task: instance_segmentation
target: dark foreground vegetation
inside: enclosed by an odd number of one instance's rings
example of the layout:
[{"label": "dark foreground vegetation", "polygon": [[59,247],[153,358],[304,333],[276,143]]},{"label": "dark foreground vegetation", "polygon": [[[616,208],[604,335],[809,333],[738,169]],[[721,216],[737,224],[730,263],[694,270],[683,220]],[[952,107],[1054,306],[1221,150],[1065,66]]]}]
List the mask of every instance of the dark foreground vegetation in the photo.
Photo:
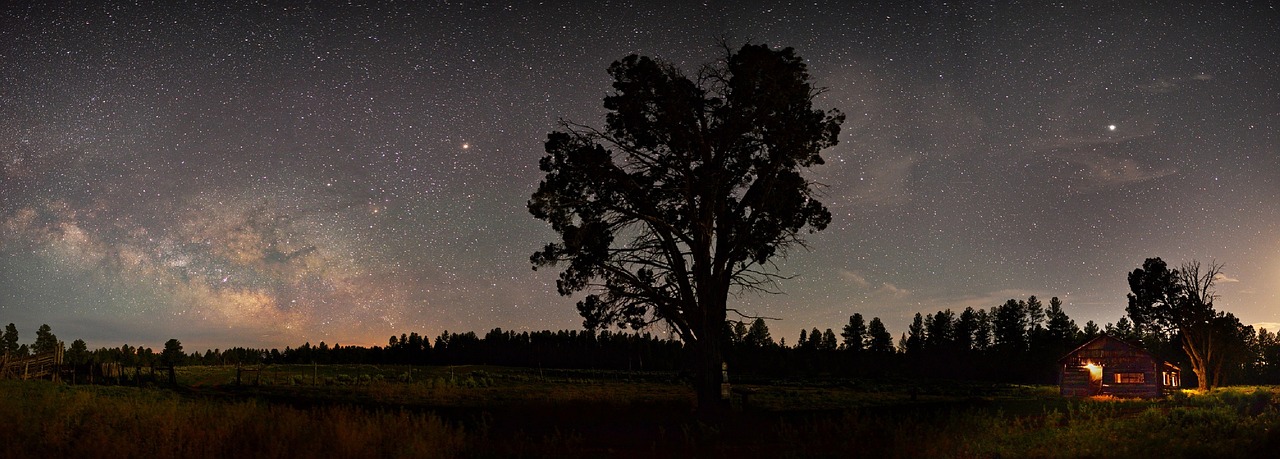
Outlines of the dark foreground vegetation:
[{"label": "dark foreground vegetation", "polygon": [[55,384],[45,381],[0,381],[0,432],[6,433],[0,455],[10,457],[873,457],[1260,457],[1280,446],[1280,388],[1255,386],[1220,389],[1202,394],[1180,392],[1167,400],[1063,399],[1054,387],[960,382],[942,380],[818,378],[806,380],[762,380],[734,386],[754,391],[745,406],[739,397],[724,421],[699,421],[693,416],[695,395],[677,373],[582,370],[546,370],[472,366],[418,367],[395,365],[272,365],[236,383],[236,367],[192,366],[179,368],[177,388]]}]

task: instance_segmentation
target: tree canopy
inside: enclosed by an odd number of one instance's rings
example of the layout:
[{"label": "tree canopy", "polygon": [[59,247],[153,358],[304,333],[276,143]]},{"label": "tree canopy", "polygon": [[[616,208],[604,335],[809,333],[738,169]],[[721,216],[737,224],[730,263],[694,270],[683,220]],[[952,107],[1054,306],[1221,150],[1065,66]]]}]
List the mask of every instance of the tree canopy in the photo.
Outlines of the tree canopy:
[{"label": "tree canopy", "polygon": [[823,230],[831,220],[830,212],[816,199],[815,185],[802,176],[803,169],[824,163],[819,152],[836,144],[843,114],[814,109],[811,102],[820,91],[812,86],[805,62],[791,49],[748,44],[690,75],[672,65],[649,57],[630,55],[610,65],[614,93],[604,98],[605,126],[599,129],[569,122],[548,136],[540,168],[546,174],[527,206],[534,217],[548,222],[560,238],[530,257],[534,267],[563,266],[556,287],[564,296],[586,290],[589,294],[577,306],[587,328],[612,326],[639,328],[662,321],[700,352],[699,401],[718,394],[721,340],[731,289],[776,292],[774,258],[801,241],[802,232]]},{"label": "tree canopy", "polygon": [[1252,334],[1252,329],[1241,324],[1233,314],[1216,311],[1213,302],[1217,298],[1214,286],[1221,273],[1222,265],[1212,263],[1204,269],[1198,261],[1185,262],[1180,269],[1170,269],[1161,258],[1150,258],[1128,275],[1130,290],[1126,311],[1133,322],[1135,334],[1154,334],[1164,341],[1178,341],[1197,378],[1199,389],[1208,389],[1221,385],[1227,370],[1242,363],[1247,336]]},{"label": "tree canopy", "polygon": [[3,335],[0,335],[0,352],[11,355],[18,355],[19,347],[19,335],[15,323],[9,323],[5,328]]},{"label": "tree canopy", "polygon": [[182,363],[185,357],[185,353],[183,351],[183,347],[180,341],[176,339],[170,339],[165,342],[160,358],[162,364],[169,367]]},{"label": "tree canopy", "polygon": [[30,348],[30,352],[34,354],[39,354],[53,351],[59,344],[56,336],[51,331],[51,327],[46,324],[42,324],[38,329],[36,335],[36,340]]}]

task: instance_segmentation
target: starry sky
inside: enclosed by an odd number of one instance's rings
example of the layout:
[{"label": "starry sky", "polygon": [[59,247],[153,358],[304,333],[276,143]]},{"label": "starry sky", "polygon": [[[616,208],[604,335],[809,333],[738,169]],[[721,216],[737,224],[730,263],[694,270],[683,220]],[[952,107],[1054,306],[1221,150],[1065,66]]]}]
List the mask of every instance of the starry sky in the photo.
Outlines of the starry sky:
[{"label": "starry sky", "polygon": [[1280,15],[1274,2],[1041,2],[1003,7],[966,2],[917,2],[891,7],[822,0],[811,2],[327,2],[290,5],[211,1],[68,5],[7,2],[0,9],[0,323],[15,322],[27,343],[42,322],[65,340],[84,338],[90,346],[159,345],[176,337],[189,349],[237,346],[292,347],[304,342],[376,345],[405,332],[579,329],[574,299],[556,295],[554,270],[531,270],[528,255],[557,236],[524,208],[538,181],[542,142],[560,119],[601,125],[610,63],[630,53],[651,55],[690,70],[721,57],[718,41],[791,46],[807,60],[816,85],[829,88],[814,104],[848,114],[839,143],[809,175],[820,183],[834,222],[780,263],[785,294],[731,298],[731,308],[784,319],[770,324],[774,337],[794,342],[801,328],[839,328],[852,313],[881,317],[896,337],[916,312],[989,308],[1011,298],[1059,296],[1075,321],[1113,322],[1124,314],[1127,273],[1148,257],[1224,263],[1218,305],[1250,324],[1280,323]]}]

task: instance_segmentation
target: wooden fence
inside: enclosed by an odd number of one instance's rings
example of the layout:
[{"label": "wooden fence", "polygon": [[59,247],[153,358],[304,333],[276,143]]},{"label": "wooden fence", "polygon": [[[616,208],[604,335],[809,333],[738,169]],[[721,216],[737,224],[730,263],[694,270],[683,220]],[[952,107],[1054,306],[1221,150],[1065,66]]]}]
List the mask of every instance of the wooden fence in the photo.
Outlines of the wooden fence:
[{"label": "wooden fence", "polygon": [[0,362],[0,379],[50,379],[54,381],[60,381],[64,358],[64,345],[60,341],[54,350],[26,357],[10,356],[7,352]]}]

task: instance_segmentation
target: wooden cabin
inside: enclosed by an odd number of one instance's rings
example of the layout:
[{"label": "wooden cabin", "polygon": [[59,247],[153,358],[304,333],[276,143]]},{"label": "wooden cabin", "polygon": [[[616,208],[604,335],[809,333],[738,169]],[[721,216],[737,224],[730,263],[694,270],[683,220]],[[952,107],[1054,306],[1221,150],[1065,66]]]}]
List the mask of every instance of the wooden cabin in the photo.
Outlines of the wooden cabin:
[{"label": "wooden cabin", "polygon": [[1083,397],[1099,395],[1110,395],[1120,397],[1161,397],[1168,391],[1179,389],[1181,384],[1179,368],[1157,358],[1140,347],[1120,339],[1103,334],[1092,339],[1064,356],[1060,360],[1060,390],[1062,395]]}]

